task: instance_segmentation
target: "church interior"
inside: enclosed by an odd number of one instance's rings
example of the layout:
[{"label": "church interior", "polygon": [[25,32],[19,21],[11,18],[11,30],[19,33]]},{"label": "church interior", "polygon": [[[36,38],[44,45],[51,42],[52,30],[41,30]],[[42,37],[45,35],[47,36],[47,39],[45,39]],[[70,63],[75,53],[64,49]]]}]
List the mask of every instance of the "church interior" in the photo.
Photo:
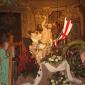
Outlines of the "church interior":
[{"label": "church interior", "polygon": [[0,85],[85,85],[85,0],[0,0]]}]

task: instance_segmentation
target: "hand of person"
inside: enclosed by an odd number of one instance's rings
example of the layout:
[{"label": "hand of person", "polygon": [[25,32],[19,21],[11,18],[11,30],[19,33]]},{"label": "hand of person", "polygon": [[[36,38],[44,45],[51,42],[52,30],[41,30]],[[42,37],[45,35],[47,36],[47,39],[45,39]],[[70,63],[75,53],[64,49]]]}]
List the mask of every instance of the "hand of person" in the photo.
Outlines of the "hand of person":
[{"label": "hand of person", "polygon": [[47,18],[44,14],[43,18],[46,19]]}]

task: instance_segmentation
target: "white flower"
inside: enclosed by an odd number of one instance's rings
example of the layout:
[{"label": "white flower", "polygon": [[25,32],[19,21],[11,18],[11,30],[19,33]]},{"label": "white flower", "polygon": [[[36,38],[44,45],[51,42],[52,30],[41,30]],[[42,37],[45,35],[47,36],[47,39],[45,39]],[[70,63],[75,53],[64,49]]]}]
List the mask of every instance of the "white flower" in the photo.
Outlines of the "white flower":
[{"label": "white flower", "polygon": [[58,84],[58,81],[56,81],[56,84]]},{"label": "white flower", "polygon": [[52,83],[52,85],[57,85],[54,83]]},{"label": "white flower", "polygon": [[58,62],[58,59],[55,59],[56,62]]},{"label": "white flower", "polygon": [[58,59],[61,60],[61,56],[57,56]]},{"label": "white flower", "polygon": [[54,59],[50,58],[49,57],[49,61],[54,61]]},{"label": "white flower", "polygon": [[51,82],[54,82],[54,80],[51,80]]},{"label": "white flower", "polygon": [[66,82],[67,81],[63,81],[64,85]]},{"label": "white flower", "polygon": [[51,59],[51,61],[54,61],[54,59]]},{"label": "white flower", "polygon": [[51,58],[49,58],[49,61],[51,61]]},{"label": "white flower", "polygon": [[61,81],[63,78],[64,77],[61,77]]}]

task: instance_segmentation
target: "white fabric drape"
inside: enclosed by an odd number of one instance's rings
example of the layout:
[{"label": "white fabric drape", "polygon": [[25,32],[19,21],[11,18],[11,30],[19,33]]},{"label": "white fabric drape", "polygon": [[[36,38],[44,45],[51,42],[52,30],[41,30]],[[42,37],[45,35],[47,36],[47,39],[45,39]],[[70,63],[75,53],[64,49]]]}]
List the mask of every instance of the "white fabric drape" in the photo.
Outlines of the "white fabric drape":
[{"label": "white fabric drape", "polygon": [[60,63],[58,67],[55,67],[50,64],[51,63],[47,63],[43,62],[44,63],[40,64],[40,69],[42,69],[38,71],[38,74],[40,74],[40,76],[37,75],[37,76],[34,81],[34,84],[26,83],[28,84],[22,84],[25,85],[38,85],[40,82],[43,76],[42,68],[42,64],[46,66],[45,67],[49,70],[47,71],[54,72],[61,71],[65,70],[67,72],[67,76],[69,80],[70,81],[74,82],[78,84],[82,84],[82,81],[76,78],[72,77],[69,64],[68,63],[66,60],[62,61],[61,65]]},{"label": "white fabric drape", "polygon": [[[40,64],[40,70],[38,72],[37,76],[34,81],[34,84],[29,83],[29,82],[21,85],[39,85],[39,84],[41,80],[43,75],[42,68],[42,64]],[[39,77],[39,75],[40,75],[40,76]]]},{"label": "white fabric drape", "polygon": [[74,82],[78,84],[81,84],[82,82],[82,81],[76,78],[72,77],[69,64],[68,63],[65,59],[63,62],[62,60],[62,62],[58,67],[54,67],[48,63],[43,62],[45,63],[43,63],[50,72],[65,71],[64,70],[67,72],[67,76],[69,80],[70,81]]}]

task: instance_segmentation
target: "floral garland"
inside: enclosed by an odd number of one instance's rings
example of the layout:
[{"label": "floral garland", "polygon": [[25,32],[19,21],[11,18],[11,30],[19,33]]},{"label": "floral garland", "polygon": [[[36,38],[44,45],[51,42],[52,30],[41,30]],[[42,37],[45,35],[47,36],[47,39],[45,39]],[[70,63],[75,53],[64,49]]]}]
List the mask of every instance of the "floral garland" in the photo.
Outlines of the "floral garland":
[{"label": "floral garland", "polygon": [[[58,49],[53,45],[50,53],[43,58],[42,58],[41,62],[45,62],[53,64],[60,64],[64,59],[62,55],[62,51],[59,49]],[[60,52],[61,52],[61,53],[60,54]]]},{"label": "floral garland", "polygon": [[[70,83],[64,72],[57,72],[53,74],[51,78],[52,79],[48,79],[48,85],[73,85],[73,83],[71,81]],[[74,85],[75,85],[75,84],[74,83]]]},{"label": "floral garland", "polygon": [[43,57],[42,61],[43,61],[54,64],[58,64],[63,61],[63,57],[62,56],[58,56],[54,54],[50,55],[52,54],[47,55],[44,59]]}]

